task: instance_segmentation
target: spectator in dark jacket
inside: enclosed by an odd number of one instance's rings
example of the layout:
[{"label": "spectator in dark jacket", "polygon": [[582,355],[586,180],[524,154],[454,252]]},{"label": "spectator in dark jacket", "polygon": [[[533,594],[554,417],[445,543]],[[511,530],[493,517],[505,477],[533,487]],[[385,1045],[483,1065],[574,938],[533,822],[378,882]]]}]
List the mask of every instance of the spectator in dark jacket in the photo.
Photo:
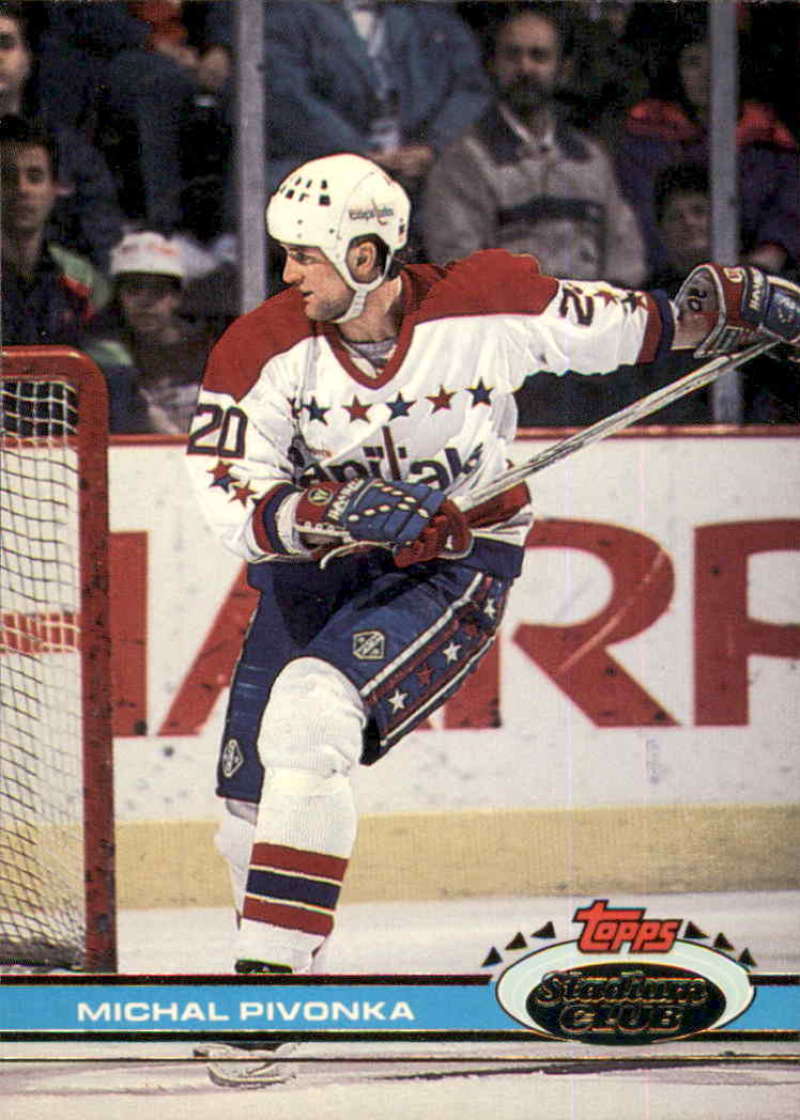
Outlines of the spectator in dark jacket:
[{"label": "spectator in dark jacket", "polygon": [[18,5],[0,3],[0,116],[11,115],[39,118],[48,124],[57,148],[59,175],[59,188],[50,219],[50,236],[59,243],[89,257],[99,269],[107,269],[109,249],[122,235],[122,213],[118,203],[114,181],[101,154],[79,130],[58,120],[58,113],[37,97],[35,75],[36,62],[29,45],[23,9]]},{"label": "spectator in dark jacket", "polygon": [[424,3],[399,4],[338,2],[269,3],[266,21],[266,49],[269,62],[269,103],[267,113],[272,179],[277,183],[295,166],[308,159],[342,150],[368,155],[413,192],[422,182],[436,152],[457,137],[484,109],[489,93],[474,35],[447,5]]},{"label": "spectator in dark jacket", "polygon": [[692,268],[711,258],[711,206],[709,194],[708,171],[704,165],[685,163],[668,165],[657,174],[654,183],[654,210],[659,236],[664,249],[664,267],[649,277],[647,287],[662,289],[673,297]]},{"label": "spectator in dark jacket", "polygon": [[[664,289],[673,298],[690,270],[711,257],[711,209],[707,168],[694,164],[679,164],[666,167],[655,177],[654,206],[660,236],[665,249],[665,268],[650,278],[649,287]],[[741,372],[744,423],[797,423],[800,415],[797,381],[788,366],[768,356],[748,363]],[[711,388],[705,388],[683,398],[649,419],[650,423],[709,423],[713,421]],[[629,392],[632,399],[649,391],[653,384],[652,370],[636,368],[621,374],[622,393]],[[693,361],[676,354],[666,361],[657,375],[659,384],[671,381],[695,366]]]},{"label": "spectator in dark jacket", "polygon": [[[648,98],[631,108],[617,152],[618,176],[638,215],[646,243],[650,270],[657,273],[666,266],[666,250],[658,229],[654,205],[654,185],[657,172],[670,165],[689,162],[708,164],[709,58],[706,40],[693,37],[680,48],[674,63],[674,95],[672,99]],[[737,130],[742,259],[776,272],[800,264],[800,145],[768,105],[748,99],[742,103]]]},{"label": "spectator in dark jacket", "polygon": [[[214,101],[224,87],[231,66],[228,48],[207,39],[205,31],[215,6],[229,7],[227,0],[191,4],[160,0],[127,3],[109,0],[99,3],[61,2],[49,6],[49,24],[43,35],[40,84],[44,101],[56,102],[76,72],[84,87],[80,104],[68,96],[64,101],[69,112],[94,116],[96,139],[116,178],[121,205],[126,217],[169,232],[181,226],[181,193],[185,185],[182,131],[194,112],[198,95]],[[207,129],[206,136],[210,144],[219,140]]]},{"label": "spectator in dark jacket", "polygon": [[108,284],[88,260],[45,238],[48,224],[59,194],[57,150],[54,140],[45,130],[18,117],[6,116],[0,122],[0,179],[2,187],[2,337],[4,345],[78,345],[83,329],[108,296]]}]

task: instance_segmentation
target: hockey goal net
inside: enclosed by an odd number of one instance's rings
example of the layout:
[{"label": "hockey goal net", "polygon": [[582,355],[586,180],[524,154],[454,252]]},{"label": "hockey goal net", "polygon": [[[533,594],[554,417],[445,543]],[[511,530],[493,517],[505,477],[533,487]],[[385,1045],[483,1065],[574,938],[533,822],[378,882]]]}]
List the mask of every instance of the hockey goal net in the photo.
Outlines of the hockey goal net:
[{"label": "hockey goal net", "polygon": [[113,831],[107,557],[107,400],[104,378],[89,360],[73,350],[39,347],[2,350],[0,429],[1,523],[0,580],[0,964],[113,971],[116,963],[113,876]]}]

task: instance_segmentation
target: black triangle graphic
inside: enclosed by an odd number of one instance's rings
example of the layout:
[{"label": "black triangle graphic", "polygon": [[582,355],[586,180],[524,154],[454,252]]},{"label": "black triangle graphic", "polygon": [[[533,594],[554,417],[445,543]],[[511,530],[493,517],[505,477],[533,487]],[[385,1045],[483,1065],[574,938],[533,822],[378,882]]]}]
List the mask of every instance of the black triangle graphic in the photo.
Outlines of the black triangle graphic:
[{"label": "black triangle graphic", "polygon": [[757,963],[751,955],[748,949],[745,949],[739,957],[737,962],[747,967],[751,967],[756,966]]},{"label": "black triangle graphic", "polygon": [[538,930],[531,934],[531,936],[539,938],[555,938],[556,934],[553,922],[550,921]]},{"label": "black triangle graphic", "polygon": [[692,922],[688,920],[683,937],[689,939],[702,939],[707,938],[708,935]]},{"label": "black triangle graphic", "polygon": [[713,943],[714,948],[728,951],[733,949],[734,947],[721,932],[719,933]]},{"label": "black triangle graphic", "polygon": [[500,962],[502,958],[494,946],[488,954],[481,966],[482,967],[490,967]]},{"label": "black triangle graphic", "polygon": [[515,936],[506,946],[506,950],[515,950],[525,948],[527,947],[527,943],[521,932],[518,932]]}]

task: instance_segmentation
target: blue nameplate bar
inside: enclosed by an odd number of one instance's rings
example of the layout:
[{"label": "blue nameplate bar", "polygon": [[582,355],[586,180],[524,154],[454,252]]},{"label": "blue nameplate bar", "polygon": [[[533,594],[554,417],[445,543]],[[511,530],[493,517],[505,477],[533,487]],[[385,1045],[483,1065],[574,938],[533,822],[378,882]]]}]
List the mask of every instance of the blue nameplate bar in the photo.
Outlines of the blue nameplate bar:
[{"label": "blue nameplate bar", "polygon": [[535,1028],[509,1013],[498,999],[496,983],[488,976],[418,977],[290,977],[170,976],[5,976],[0,979],[0,1040],[31,1040],[71,1038],[114,1039],[241,1036],[277,1032],[295,1037],[375,1038],[380,1037],[498,1038],[513,1037],[549,1038],[620,1045],[691,1037],[713,1041],[725,1037],[765,1036],[787,1041],[800,1038],[800,975],[752,975],[753,996],[748,1006],[721,1030],[686,1031],[692,1019],[683,1017],[680,1005],[698,1001],[697,989],[664,990],[657,998],[640,987],[618,999],[573,991],[561,1021],[568,1025],[557,1036]]}]

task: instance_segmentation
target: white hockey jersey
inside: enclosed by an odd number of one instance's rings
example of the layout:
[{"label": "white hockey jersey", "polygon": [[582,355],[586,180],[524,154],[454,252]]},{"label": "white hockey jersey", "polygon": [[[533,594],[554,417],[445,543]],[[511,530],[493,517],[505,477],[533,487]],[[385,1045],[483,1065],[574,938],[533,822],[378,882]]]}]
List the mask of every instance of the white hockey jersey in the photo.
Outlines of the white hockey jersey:
[{"label": "white hockey jersey", "polygon": [[[211,352],[189,438],[188,462],[204,512],[226,545],[250,562],[308,556],[285,513],[292,490],[317,480],[343,481],[361,475],[428,483],[455,497],[487,484],[505,470],[516,427],[514,392],[535,371],[602,373],[630,363],[650,361],[667,340],[671,324],[650,294],[622,290],[601,282],[560,281],[541,273],[535,258],[489,249],[444,268],[428,265],[408,265],[402,272],[403,319],[395,348],[385,368],[377,372],[352,353],[334,325],[308,321],[298,292],[285,290],[233,323]],[[506,522],[481,529],[479,535],[520,546],[530,521],[530,510],[517,510]]]}]

